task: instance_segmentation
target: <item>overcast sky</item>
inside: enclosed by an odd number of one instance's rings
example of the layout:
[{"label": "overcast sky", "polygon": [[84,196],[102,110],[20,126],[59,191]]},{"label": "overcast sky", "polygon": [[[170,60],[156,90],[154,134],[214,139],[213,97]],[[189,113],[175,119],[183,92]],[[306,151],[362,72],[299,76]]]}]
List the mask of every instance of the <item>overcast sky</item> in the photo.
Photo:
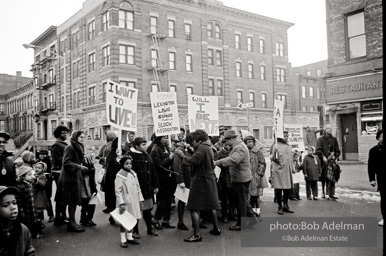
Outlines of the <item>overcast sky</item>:
[{"label": "overcast sky", "polygon": [[[0,44],[0,73],[15,75],[17,71],[22,71],[23,76],[32,77],[32,73],[29,70],[33,61],[33,50],[24,48],[22,44],[31,42],[52,25],[59,26],[71,16],[81,9],[84,0],[0,0],[0,31],[1,35]],[[221,0],[227,6],[278,19],[296,24],[288,30],[289,50],[289,62],[291,62],[293,67],[307,64],[327,59],[327,50],[325,4],[325,0]]]}]

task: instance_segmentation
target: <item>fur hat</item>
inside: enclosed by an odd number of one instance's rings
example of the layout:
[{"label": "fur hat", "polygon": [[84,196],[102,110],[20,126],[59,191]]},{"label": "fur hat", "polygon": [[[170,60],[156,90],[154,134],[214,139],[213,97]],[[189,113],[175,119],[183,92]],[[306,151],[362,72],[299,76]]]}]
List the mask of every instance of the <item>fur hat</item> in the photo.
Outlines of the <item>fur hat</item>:
[{"label": "fur hat", "polygon": [[24,166],[24,165],[20,167],[17,171],[17,176],[20,177],[30,172],[31,171],[33,171],[33,168],[28,166]]}]

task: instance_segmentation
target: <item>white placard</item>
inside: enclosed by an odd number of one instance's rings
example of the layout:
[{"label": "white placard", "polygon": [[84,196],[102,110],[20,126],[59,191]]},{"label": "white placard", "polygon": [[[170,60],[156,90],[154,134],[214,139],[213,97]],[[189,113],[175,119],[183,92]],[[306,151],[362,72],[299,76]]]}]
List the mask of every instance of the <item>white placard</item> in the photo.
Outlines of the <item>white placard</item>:
[{"label": "white placard", "polygon": [[188,95],[188,110],[189,126],[191,133],[198,129],[205,130],[209,136],[219,136],[219,123],[218,102],[218,98],[215,96],[206,96]]},{"label": "white placard", "polygon": [[182,189],[178,184],[175,192],[174,195],[177,199],[178,199],[185,203],[187,203],[189,195],[190,190],[188,188]]},{"label": "white placard", "polygon": [[155,132],[156,136],[160,136],[171,135],[180,133],[180,128],[178,111],[176,95],[176,92],[154,92],[149,94],[150,95],[154,127]]},{"label": "white placard", "polygon": [[293,174],[293,182],[294,184],[302,182],[304,182],[304,176],[302,172],[298,172],[298,173]]},{"label": "white placard", "polygon": [[110,212],[110,214],[114,219],[114,220],[122,225],[126,230],[130,230],[133,229],[137,222],[137,218],[136,220],[135,217],[127,211],[125,210],[126,211],[122,214],[119,213],[119,208],[116,208],[114,211]]},{"label": "white placard", "polygon": [[276,138],[283,138],[283,120],[284,102],[279,100],[274,99],[274,116],[273,114],[274,119],[274,131]]},{"label": "white placard", "polygon": [[98,205],[96,204],[102,205],[103,201],[101,196],[100,193],[94,193],[89,202],[89,205]]},{"label": "white placard", "polygon": [[128,131],[137,131],[137,111],[138,89],[132,88],[127,87],[116,83],[109,80],[106,86],[106,111],[108,124],[118,129]]},{"label": "white placard", "polygon": [[217,166],[215,166],[214,173],[215,171],[215,175],[217,179],[218,181],[221,173],[221,168]]},{"label": "white placard", "polygon": [[303,125],[301,124],[284,124],[284,127],[287,131],[288,129],[288,143],[292,148],[292,150],[298,150],[299,152],[302,151],[304,152],[305,151],[304,144],[303,129]]}]

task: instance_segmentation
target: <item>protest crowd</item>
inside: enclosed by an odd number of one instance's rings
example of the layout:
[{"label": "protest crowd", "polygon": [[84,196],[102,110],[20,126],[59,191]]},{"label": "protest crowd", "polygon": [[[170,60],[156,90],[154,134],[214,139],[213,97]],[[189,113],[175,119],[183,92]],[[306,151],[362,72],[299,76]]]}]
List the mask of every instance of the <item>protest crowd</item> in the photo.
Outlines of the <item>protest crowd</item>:
[{"label": "protest crowd", "polygon": [[[0,255],[35,255],[35,251],[31,243],[31,238],[44,239],[44,230],[46,223],[52,223],[56,226],[67,225],[68,232],[84,232],[86,228],[98,225],[93,220],[96,205],[89,202],[98,196],[98,182],[104,195],[106,219],[112,224],[119,222],[120,246],[125,248],[131,245],[138,245],[141,237],[138,226],[144,221],[149,236],[158,236],[157,230],[170,229],[190,230],[189,223],[184,223],[185,208],[190,211],[192,231],[183,241],[188,242],[202,241],[201,230],[211,223],[212,229],[208,232],[215,237],[221,235],[218,222],[232,222],[228,229],[232,231],[242,231],[241,217],[250,217],[255,224],[261,222],[264,209],[259,208],[264,189],[271,185],[275,190],[275,202],[278,206],[278,215],[295,213],[290,207],[289,200],[301,200],[299,193],[299,184],[293,179],[296,173],[302,172],[306,183],[307,200],[319,200],[317,181],[323,183],[322,199],[336,200],[335,184],[339,179],[340,169],[337,161],[340,155],[339,145],[331,133],[331,126],[327,125],[323,128],[323,134],[317,139],[309,139],[306,146],[307,155],[301,160],[302,153],[292,149],[288,142],[288,131],[284,130],[282,138],[278,137],[270,148],[269,157],[271,162],[270,170],[266,173],[265,146],[247,131],[242,131],[238,134],[233,130],[220,131],[219,136],[209,136],[206,131],[200,129],[190,132],[180,128],[180,133],[173,136],[157,136],[153,134],[151,143],[144,138],[135,136],[134,132],[129,133],[126,141],[119,145],[119,133],[109,130],[106,134],[106,144],[102,146],[95,160],[85,151],[84,142],[86,135],[80,130],[71,131],[61,124],[54,132],[56,140],[50,151],[42,150],[35,155],[27,150],[22,156],[23,164],[17,169],[4,147],[10,136],[4,132],[0,132],[0,231]],[[383,134],[381,130],[377,134],[378,143],[370,152],[369,173],[371,185],[376,185],[375,178],[381,174],[374,172],[374,162],[380,160],[378,155],[383,149]],[[174,205],[178,214],[178,223],[170,223],[170,216]],[[131,219],[131,226],[119,220],[124,216],[129,216],[127,220]],[[95,161],[102,166],[102,170],[96,174]],[[382,196],[384,192],[384,185],[378,182]],[[53,180],[56,184],[56,192],[51,191]],[[47,222],[43,223],[45,210],[47,214]],[[180,195],[188,192],[187,200]],[[80,205],[80,220],[76,213]],[[52,200],[56,201],[53,209]]]}]

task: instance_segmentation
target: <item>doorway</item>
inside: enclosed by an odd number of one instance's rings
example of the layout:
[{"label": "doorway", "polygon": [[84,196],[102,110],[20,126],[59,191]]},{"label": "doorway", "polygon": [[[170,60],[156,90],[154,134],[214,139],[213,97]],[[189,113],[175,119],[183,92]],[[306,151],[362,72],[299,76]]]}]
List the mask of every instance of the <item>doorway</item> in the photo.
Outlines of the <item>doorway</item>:
[{"label": "doorway", "polygon": [[351,113],[349,114],[345,114],[341,115],[342,140],[342,154],[343,160],[359,160],[358,149],[358,137],[357,130],[356,113]]}]

